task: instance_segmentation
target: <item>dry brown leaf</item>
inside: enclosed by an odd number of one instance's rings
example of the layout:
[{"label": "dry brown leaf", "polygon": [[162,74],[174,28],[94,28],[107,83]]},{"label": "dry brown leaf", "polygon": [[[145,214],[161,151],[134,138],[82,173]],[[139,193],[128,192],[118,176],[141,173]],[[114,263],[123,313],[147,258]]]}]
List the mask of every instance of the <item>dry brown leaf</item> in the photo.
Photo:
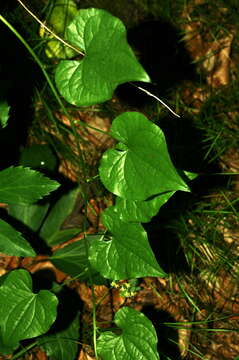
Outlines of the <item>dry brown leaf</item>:
[{"label": "dry brown leaf", "polygon": [[[207,81],[209,85],[216,88],[228,84],[229,82],[230,59],[230,55],[232,42],[234,37],[232,33],[227,36],[212,43],[211,48],[207,51],[206,55],[210,53],[215,53],[210,58],[212,68],[208,70],[209,74],[207,77]],[[207,64],[206,59],[203,64],[204,67],[207,71]]]},{"label": "dry brown leaf", "polygon": [[78,358],[78,360],[95,360],[95,358],[92,350],[88,345],[84,345],[80,352],[80,354]]},{"label": "dry brown leaf", "polygon": [[[90,311],[93,307],[92,292],[91,288],[84,283],[79,283],[77,287],[77,292],[79,295],[81,299],[87,306]],[[95,300],[96,304],[99,303],[103,305],[108,303],[110,300],[109,290],[106,286],[102,285],[96,285],[94,286],[94,290]]]},{"label": "dry brown leaf", "polygon": [[197,61],[200,60],[202,69],[207,72],[207,84],[215,88],[229,83],[229,73],[231,61],[230,57],[231,47],[234,36],[233,31],[228,35],[215,40],[208,33],[201,35],[202,31],[203,21],[193,21],[191,18],[191,14],[196,6],[205,3],[205,1],[202,0],[198,1],[192,1],[185,6],[182,17],[188,20],[181,26],[185,32],[184,40],[186,48],[190,54],[193,61]]}]

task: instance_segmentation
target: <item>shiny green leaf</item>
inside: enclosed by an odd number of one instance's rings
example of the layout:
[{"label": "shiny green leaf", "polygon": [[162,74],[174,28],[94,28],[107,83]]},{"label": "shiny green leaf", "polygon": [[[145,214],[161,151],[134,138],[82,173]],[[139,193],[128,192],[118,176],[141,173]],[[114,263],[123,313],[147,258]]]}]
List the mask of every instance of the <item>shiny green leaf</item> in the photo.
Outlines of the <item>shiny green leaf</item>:
[{"label": "shiny green leaf", "polygon": [[69,325],[63,330],[57,332],[51,333],[53,334],[43,336],[38,342],[38,345],[42,347],[46,352],[47,356],[52,360],[75,360],[78,348],[79,330],[79,314],[78,314]]},{"label": "shiny green leaf", "polygon": [[101,181],[108,190],[118,196],[130,200],[145,200],[154,195],[165,192],[178,190],[189,191],[189,188],[180,176],[172,163],[168,151],[164,135],[161,129],[146,118],[143,114],[135,112],[126,112],[114,119],[111,129],[111,133],[114,138],[119,141],[115,149],[110,149],[105,152],[102,158],[99,170]]},{"label": "shiny green leaf", "polygon": [[124,307],[117,311],[113,322],[123,331],[119,336],[115,333],[107,331],[101,334],[97,341],[97,347],[99,355],[101,356],[103,360],[159,360],[159,356],[157,352],[157,337],[156,332],[150,320],[146,316],[132,308]]},{"label": "shiny green leaf", "polygon": [[16,167],[10,167],[0,172],[0,202],[11,204],[25,204],[32,203],[40,199],[44,196],[49,194],[52,191],[56,190],[60,186],[57,182],[50,179],[38,172],[28,168],[24,168],[21,166]]},{"label": "shiny green leaf", "polygon": [[20,340],[32,338],[46,333],[56,318],[56,310],[58,302],[57,298],[50,291],[42,290],[37,294],[32,293],[32,282],[30,274],[25,270],[22,269],[18,270],[14,270],[8,274],[0,288],[0,325],[2,337],[2,341],[5,347],[11,347],[16,348]]},{"label": "shiny green leaf", "polygon": [[0,219],[0,252],[8,255],[15,256],[35,256],[36,254],[35,252],[27,241],[22,237],[20,233],[15,230],[14,228],[4,221]]},{"label": "shiny green leaf", "polygon": [[[80,188],[76,188],[71,190],[62,196],[60,198],[54,205],[51,210],[41,229],[40,233],[40,237],[45,240],[48,245],[55,245],[60,243],[66,241],[64,235],[68,235],[60,232],[63,223],[73,210],[74,206],[75,206],[76,200],[80,192]],[[70,234],[74,233],[73,237],[76,233],[75,229],[72,233]]]},{"label": "shiny green leaf", "polygon": [[157,214],[162,205],[164,205],[175,192],[176,191],[167,192],[162,194],[157,195],[147,200],[141,201],[137,201],[129,200],[117,197],[116,199],[116,203],[114,207],[114,211],[116,211],[119,217],[122,221],[129,222],[140,222],[145,223],[150,221],[152,217]]},{"label": "shiny green leaf", "polygon": [[[114,207],[114,211],[116,211],[119,217],[122,221],[129,222],[140,222],[145,223],[150,221],[152,217],[156,215],[160,209],[171,197],[176,191],[171,191],[160,194],[154,196],[149,199],[142,201],[137,201],[129,200],[118,197],[116,197],[116,202]],[[182,171],[182,175],[188,179],[188,181],[194,179],[199,175],[186,171]]]},{"label": "shiny green leaf", "polygon": [[[58,268],[62,271],[74,277],[78,277],[82,279],[89,279],[89,271],[92,277],[96,272],[91,266],[88,260],[86,251],[86,247],[88,243],[84,242],[85,240],[81,240],[70,244],[54,252],[52,256],[50,257],[50,261]],[[93,236],[92,240],[96,238],[100,238],[100,236]],[[91,237],[86,238],[87,242],[90,241]]]},{"label": "shiny green leaf", "polygon": [[114,212],[113,207],[112,207],[105,210],[103,214],[103,222],[106,228],[112,233],[112,237],[106,240],[103,236],[95,240],[90,247],[89,252],[89,259],[92,267],[99,271],[102,276],[109,279],[116,280],[137,278],[147,276],[158,276],[162,277],[166,275],[164,271],[160,267],[157,262],[151,249],[148,241],[147,234],[141,224],[137,223],[126,223],[119,219],[117,213]]},{"label": "shiny green leaf", "polygon": [[38,204],[28,204],[24,205],[14,204],[10,204],[8,207],[8,213],[14,218],[18,220],[25,225],[30,229],[36,233],[39,229],[45,217],[49,207],[49,203],[40,203],[42,204],[36,203]]},{"label": "shiny green leaf", "polygon": [[0,355],[6,355],[10,354],[17,348],[19,344],[18,341],[14,342],[13,340],[12,344],[8,345],[4,344],[3,339],[1,328],[0,329]]},{"label": "shiny green leaf", "polygon": [[79,106],[87,106],[98,103],[101,103],[111,98],[116,87],[120,84],[130,81],[142,81],[149,82],[150,80],[147,74],[137,60],[126,39],[126,31],[125,27],[121,21],[107,12],[100,9],[91,8],[80,10],[68,28],[66,32],[67,41],[84,52],[85,56],[80,60],[65,60],[61,61],[56,70],[55,80],[58,88],[63,97],[70,103]]}]

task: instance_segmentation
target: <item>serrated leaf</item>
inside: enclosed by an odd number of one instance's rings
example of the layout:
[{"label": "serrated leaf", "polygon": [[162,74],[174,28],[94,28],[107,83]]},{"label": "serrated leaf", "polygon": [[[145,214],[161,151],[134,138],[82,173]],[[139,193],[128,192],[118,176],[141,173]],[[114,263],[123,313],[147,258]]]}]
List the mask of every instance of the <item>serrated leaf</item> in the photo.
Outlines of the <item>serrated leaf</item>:
[{"label": "serrated leaf", "polygon": [[159,266],[150,247],[146,233],[141,224],[137,223],[128,223],[121,221],[118,217],[117,213],[114,212],[113,207],[110,207],[105,210],[103,214],[103,222],[105,226],[112,234],[112,238],[106,241],[102,237],[95,240],[90,247],[89,252],[89,259],[92,267],[99,271],[101,275],[108,279],[117,280],[137,278],[147,276],[158,276],[162,277],[166,275],[164,271]]},{"label": "serrated leaf", "polygon": [[15,270],[9,273],[0,288],[0,324],[3,344],[7,347],[15,346],[20,340],[32,338],[46,333],[56,318],[56,310],[58,302],[57,298],[50,291],[42,290],[37,294],[32,293],[32,280],[30,274],[25,270],[21,269],[19,270]]},{"label": "serrated leaf", "polygon": [[3,100],[0,100],[0,124],[2,128],[6,127],[9,116],[9,115],[10,105],[9,107],[7,101]]},{"label": "serrated leaf", "polygon": [[114,207],[114,211],[116,211],[120,219],[125,222],[140,222],[145,223],[150,221],[152,217],[157,214],[162,205],[164,205],[175,192],[176,191],[168,192],[154,196],[148,200],[141,201],[137,201],[129,200],[117,197],[116,199],[116,203]]},{"label": "serrated leaf", "polygon": [[14,228],[4,221],[0,219],[0,252],[11,256],[35,256],[36,254],[35,252],[27,241],[22,237],[20,233],[15,230]]},{"label": "serrated leaf", "polygon": [[37,232],[39,229],[45,217],[49,207],[49,203],[46,203],[42,204],[28,204],[24,205],[14,204],[10,204],[8,207],[8,213],[14,218],[18,220],[32,230],[32,231]]},{"label": "serrated leaf", "polygon": [[55,245],[65,241],[63,237],[60,236],[64,234],[59,235],[61,226],[65,220],[70,214],[73,210],[76,200],[80,192],[80,188],[76,188],[71,190],[67,193],[62,196],[54,205],[51,210],[41,229],[40,233],[40,237],[45,240],[48,245]]},{"label": "serrated leaf", "polygon": [[66,37],[68,42],[82,50],[86,54],[82,60],[66,61],[61,61],[56,70],[55,78],[57,87],[64,98],[70,103],[79,106],[88,106],[94,104],[103,102],[111,98],[116,87],[120,84],[130,81],[141,81],[150,82],[150,78],[139,63],[127,42],[125,27],[121,21],[107,12],[100,9],[91,8],[79,11],[75,18],[69,26],[66,32]]},{"label": "serrated leaf", "polygon": [[38,342],[38,345],[42,347],[46,352],[47,356],[49,356],[51,360],[74,360],[78,349],[79,329],[79,313],[66,329],[52,334],[43,336]]},{"label": "serrated leaf", "polygon": [[0,202],[11,204],[25,204],[32,203],[36,201],[41,199],[43,196],[47,195],[52,191],[56,190],[60,186],[57,182],[50,179],[38,172],[21,166],[16,167],[10,167],[0,172]]},{"label": "serrated leaf", "polygon": [[[82,279],[89,279],[89,271],[92,276],[96,275],[96,271],[91,267],[87,257],[85,240],[81,240],[70,244],[54,252],[54,254],[50,257],[50,261],[59,269],[68,274],[74,277],[77,276]],[[93,240],[93,239],[97,239],[101,237],[100,235],[98,236],[90,237],[86,238],[87,244]]]},{"label": "serrated leaf", "polygon": [[161,193],[178,190],[189,191],[188,187],[176,170],[171,161],[167,148],[164,135],[161,129],[146,118],[143,114],[135,112],[126,112],[114,119],[111,129],[111,133],[114,138],[119,141],[115,149],[110,149],[105,152],[101,160],[99,171],[101,181],[108,190],[118,196],[130,200],[143,200],[147,199],[151,196]]},{"label": "serrated leaf", "polygon": [[97,349],[99,354],[103,360],[159,360],[159,356],[157,352],[157,337],[156,332],[150,320],[143,314],[129,307],[124,307],[117,311],[114,320],[115,324],[122,330],[122,334],[118,335],[112,332],[105,332],[101,334],[97,341]]}]

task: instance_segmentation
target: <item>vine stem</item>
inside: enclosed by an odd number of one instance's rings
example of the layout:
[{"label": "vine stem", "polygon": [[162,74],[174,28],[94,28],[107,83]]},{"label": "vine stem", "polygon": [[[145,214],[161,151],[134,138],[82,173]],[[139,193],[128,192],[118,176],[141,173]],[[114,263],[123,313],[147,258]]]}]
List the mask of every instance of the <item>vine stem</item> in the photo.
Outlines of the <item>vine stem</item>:
[{"label": "vine stem", "polygon": [[[29,52],[38,65],[42,71],[52,92],[56,99],[59,105],[62,109],[65,115],[69,118],[73,131],[73,133],[76,139],[78,138],[74,123],[71,117],[59,96],[43,64],[35,53],[34,51],[24,39],[10,23],[0,14],[0,19],[15,35],[19,39]],[[88,203],[87,194],[85,190],[85,186],[87,186],[87,182],[86,171],[84,164],[84,160],[82,152],[79,145],[77,140],[77,148],[79,152],[83,173],[84,181],[82,194],[83,196],[87,216],[87,205]],[[94,289],[92,284],[92,289],[93,311],[93,339],[95,356],[97,360],[98,360],[96,338],[97,327],[96,320],[96,313],[95,298]],[[86,233],[85,220],[83,224],[84,230],[84,241],[86,249],[86,253],[88,253],[87,239],[85,238],[87,237]],[[83,126],[91,128],[100,132],[106,133],[110,135],[109,133],[93,127],[81,121],[79,121]],[[92,277],[90,273],[91,279],[91,284],[92,282]]]},{"label": "vine stem", "polygon": [[14,355],[13,356],[11,359],[12,360],[18,359],[21,356],[34,347],[37,346],[37,342],[35,342],[31,344],[26,347],[23,347],[25,348],[21,350]]},{"label": "vine stem", "polygon": [[[68,112],[65,107],[56,90],[48,74],[45,69],[44,65],[43,64],[35,53],[34,51],[18,32],[16,30],[1,14],[0,17],[0,21],[2,21],[15,35],[22,43],[27,49],[41,69],[53,94],[55,97],[59,105],[62,109],[64,113],[69,119],[71,123],[74,132],[75,125],[71,118],[70,114]],[[111,136],[110,132],[107,132],[90,125],[80,120],[76,122],[87,128],[90,128],[101,133]]]},{"label": "vine stem", "polygon": [[95,298],[94,287],[92,283],[92,292],[93,308],[92,312],[93,326],[93,343],[95,356],[96,360],[98,360],[97,345],[97,331],[96,314],[96,305]]},{"label": "vine stem", "polygon": [[[72,127],[73,133],[76,140],[78,138],[74,123],[71,117],[59,96],[56,89],[55,88],[43,64],[34,51],[24,39],[10,23],[1,15],[0,14],[0,19],[15,35],[22,43],[26,48],[29,52],[38,65],[42,71],[53,94],[64,113],[69,120]],[[81,164],[84,170],[84,161],[81,149],[77,140],[77,148],[81,160]],[[82,122],[82,123],[86,125],[86,124]]]},{"label": "vine stem", "polygon": [[[61,42],[66,46],[72,49],[82,56],[85,56],[85,53],[84,53],[67,42],[59,36],[56,34],[48,27],[31,11],[21,0],[17,0],[17,1],[33,18],[46,30],[54,37]],[[175,112],[162,100],[158,97],[147,90],[143,88],[132,83],[130,83],[134,86],[143,92],[144,92],[149,96],[150,96],[154,98],[170,111],[173,115],[180,118],[180,115],[179,115]],[[93,129],[94,129],[94,127],[88,126],[89,127]],[[103,132],[102,130],[98,129],[98,131]]]},{"label": "vine stem", "polygon": [[32,12],[21,0],[17,0],[22,7],[39,23],[42,27],[54,37],[61,42],[66,46],[72,49],[78,53],[79,54],[83,56],[85,56],[85,54],[77,48],[76,48],[67,42],[59,36],[56,34],[48,27]]}]

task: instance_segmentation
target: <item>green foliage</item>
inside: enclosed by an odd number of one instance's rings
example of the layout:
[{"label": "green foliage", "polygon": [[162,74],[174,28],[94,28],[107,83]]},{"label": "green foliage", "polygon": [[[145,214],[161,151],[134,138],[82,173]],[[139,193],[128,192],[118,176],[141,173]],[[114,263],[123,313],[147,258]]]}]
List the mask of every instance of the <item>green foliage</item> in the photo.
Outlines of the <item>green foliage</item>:
[{"label": "green foliage", "polygon": [[47,245],[52,246],[69,240],[81,231],[81,225],[65,229],[61,229],[65,220],[72,212],[80,192],[80,188],[75,188],[63,195],[51,206],[50,202],[42,202],[34,204],[22,205],[14,204],[10,204],[8,212],[12,217],[18,220],[34,232],[40,236],[42,240],[44,240]]},{"label": "green foliage", "polygon": [[[77,7],[74,0],[56,0],[50,4],[51,8],[47,17],[46,18],[48,24],[53,32],[59,36],[65,38],[65,32],[66,28],[70,23],[73,19],[77,12]],[[43,27],[40,32],[40,37],[45,37],[49,39],[46,44],[45,51],[46,55],[50,58],[57,58],[64,59],[73,57],[77,53],[72,49],[64,45],[60,40],[53,38],[55,37],[51,34],[46,35]]]},{"label": "green foliage", "polygon": [[[16,204],[15,211],[19,210],[17,218],[24,218],[23,222],[33,228],[37,225],[39,225],[39,220],[45,213],[45,208],[41,208],[36,205],[28,206],[28,210],[32,210],[30,215],[23,212],[22,204],[28,204],[37,200],[50,193],[50,191],[54,190],[60,185],[56,182],[45,177],[41,174],[28,168],[18,167],[10,167],[0,172],[0,201],[8,203],[13,205],[11,214],[14,212],[13,207],[14,208],[13,204]],[[0,219],[0,251],[8,255],[21,256],[32,256],[36,255],[34,251],[26,240],[11,226],[4,221]],[[36,215],[36,209],[43,209],[43,212],[39,211]],[[18,207],[17,203],[21,204]]]},{"label": "green foliage", "polygon": [[40,335],[46,332],[50,327],[56,318],[57,298],[50,292],[46,290],[42,290],[37,294],[32,293],[32,282],[31,277],[26,270],[14,270],[6,276],[0,287],[0,318],[1,340],[3,347],[1,347],[2,354],[5,354],[17,348],[20,340],[32,338]]},{"label": "green foliage", "polygon": [[122,221],[127,222],[140,222],[145,223],[150,221],[152,217],[156,215],[163,204],[165,204],[174,193],[176,191],[171,191],[167,192],[151,197],[150,199],[141,201],[137,200],[136,201],[125,199],[118,197],[116,199],[116,205],[114,206],[114,210]]},{"label": "green foliage", "polygon": [[141,224],[137,223],[129,223],[121,221],[112,207],[103,212],[103,221],[106,228],[110,231],[112,235],[109,239],[99,238],[94,241],[90,248],[89,257],[92,266],[96,269],[106,278],[114,280],[127,279],[149,276],[165,276],[164,272],[159,266],[149,245],[147,235]]},{"label": "green foliage", "polygon": [[45,240],[48,245],[54,245],[59,244],[70,239],[79,232],[79,228],[73,228],[62,230],[61,227],[64,221],[67,217],[72,211],[76,201],[77,197],[79,196],[80,190],[79,188],[76,188],[63,195],[54,205],[51,210],[40,231],[40,237]]},{"label": "green foliage", "polygon": [[123,282],[112,281],[110,285],[117,289],[118,287],[120,296],[127,298],[128,297],[132,297],[136,295],[139,290],[140,292],[141,288],[139,285],[139,280],[137,279],[131,279],[126,282],[121,283]]},{"label": "green foliage", "polygon": [[119,141],[116,147],[105,152],[101,161],[99,172],[101,180],[107,189],[116,195],[129,200],[144,200],[149,198],[150,196],[170,191],[174,191],[178,190],[189,191],[188,187],[181,178],[171,162],[163,133],[159,127],[149,121],[144,115],[134,112],[126,112],[114,119],[111,129],[111,133],[114,138]]},{"label": "green foliage", "polygon": [[128,44],[126,38],[126,29],[121,21],[103,10],[91,8],[86,10],[80,10],[75,18],[66,31],[66,37],[69,42],[76,47],[84,51],[85,55],[83,59],[74,61],[66,60],[61,62],[56,69],[56,84],[60,92],[69,103],[79,106],[86,106],[103,102],[111,98],[115,89],[118,85],[128,81],[151,81],[142,67],[138,62],[134,54]]},{"label": "green foliage", "polygon": [[9,115],[10,105],[9,107],[7,101],[3,100],[0,100],[0,124],[2,127],[2,128],[6,127],[9,116]]},{"label": "green foliage", "polygon": [[53,264],[58,268],[64,272],[74,277],[80,278],[81,280],[90,278],[90,273],[93,277],[96,273],[92,267],[91,267],[87,257],[87,248],[88,244],[96,237],[97,238],[101,236],[96,236],[94,237],[90,237],[73,243],[66,246],[65,247],[54,252],[50,259]]},{"label": "green foliage", "polygon": [[49,356],[51,360],[58,360],[75,359],[77,352],[78,346],[77,341],[79,337],[79,315],[78,313],[69,326],[62,330],[58,332],[43,336],[39,339],[38,344],[40,346],[46,351],[47,356]]},{"label": "green foliage", "polygon": [[124,307],[117,312],[114,319],[115,324],[122,330],[122,334],[118,335],[112,332],[105,332],[101,334],[97,342],[98,351],[104,360],[119,360],[124,359],[131,360],[129,359],[146,360],[159,360],[159,356],[157,352],[157,336],[154,328],[151,322],[144,315],[129,307]]},{"label": "green foliage", "polygon": [[10,167],[0,172],[0,202],[11,204],[27,204],[32,203],[40,199],[44,196],[49,194],[52,191],[57,189],[60,185],[55,181],[51,180],[40,173],[35,171],[28,168],[24,168],[21,166],[16,167]]},{"label": "green foliage", "polygon": [[27,241],[22,237],[20,233],[15,230],[14,228],[4,221],[0,219],[0,251],[5,254],[16,256],[35,256],[36,254]]},{"label": "green foliage", "polygon": [[[163,277],[167,275],[157,262],[149,243],[147,234],[140,222],[149,221],[176,191],[190,191],[181,174],[174,166],[169,155],[164,135],[161,129],[150,121],[142,114],[135,112],[126,112],[113,119],[110,135],[118,142],[114,149],[107,150],[101,160],[99,170],[100,179],[105,187],[116,196],[115,205],[105,210],[102,217],[106,231],[70,244],[54,252],[50,258],[51,263],[69,275],[88,281],[92,286],[103,279],[120,280],[132,279],[131,290],[124,289],[124,296],[130,296],[140,289],[134,279],[148,276]],[[77,12],[75,18],[70,22],[76,12],[75,2],[71,0],[57,0],[51,10],[48,19],[49,24],[56,33],[66,37],[67,42],[84,52],[83,59],[65,60],[61,61],[56,69],[55,79],[58,90],[68,103],[80,106],[86,106],[101,103],[111,98],[116,87],[120,84],[130,81],[139,81],[150,82],[150,78],[140,64],[127,42],[125,28],[121,21],[103,10],[91,8]],[[82,184],[81,188],[75,188],[64,195],[52,205],[49,201],[34,203],[57,188],[59,184],[36,171],[22,166],[8,168],[0,172],[0,201],[9,204],[9,214],[33,231],[49,246],[60,244],[70,239],[81,230],[86,231],[85,224],[83,229],[75,228],[63,228],[64,222],[72,211],[77,200],[88,184]],[[19,346],[19,341],[45,334],[56,319],[57,298],[51,291],[41,290],[37,295],[32,292],[31,276],[24,270],[17,270],[10,273],[1,281],[0,294],[0,344],[3,354],[9,354]],[[125,306],[116,313],[114,322],[122,332],[104,331],[97,340],[95,315],[93,325],[95,352],[97,359],[97,350],[103,360],[157,360],[157,336],[152,323],[143,314]],[[37,343],[45,350],[50,358],[55,360],[72,359],[76,356],[79,322],[78,315],[68,327],[61,331],[44,335]],[[10,255],[25,256],[35,256],[34,252],[26,240],[9,225],[0,220],[0,250]],[[36,145],[35,148],[25,149],[21,156],[20,163],[34,168],[52,171],[56,166],[50,155],[50,162],[46,151]],[[45,47],[47,56],[68,57],[75,54],[71,49],[67,49],[56,40],[51,39]],[[70,117],[55,90],[41,62],[22,40],[41,68],[63,112]],[[195,174],[187,174],[188,178],[193,178]]]}]

